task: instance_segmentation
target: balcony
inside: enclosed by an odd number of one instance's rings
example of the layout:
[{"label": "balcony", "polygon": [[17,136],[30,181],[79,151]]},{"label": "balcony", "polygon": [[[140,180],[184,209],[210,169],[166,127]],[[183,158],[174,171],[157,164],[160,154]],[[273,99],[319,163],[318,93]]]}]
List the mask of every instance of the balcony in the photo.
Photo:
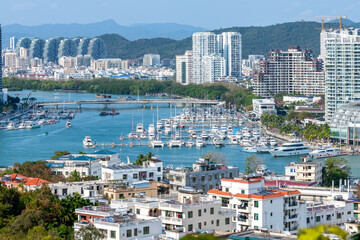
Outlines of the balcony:
[{"label": "balcony", "polygon": [[294,215],[286,215],[284,218],[285,222],[292,222],[300,220],[299,219],[299,218],[297,214],[292,214]]},{"label": "balcony", "polygon": [[286,210],[290,210],[297,209],[299,204],[297,203],[299,202],[293,201],[288,202],[290,203],[285,203],[284,208]]},{"label": "balcony", "polygon": [[159,216],[159,217],[162,221],[163,223],[167,224],[182,225],[184,224],[184,219],[180,218],[171,217]]}]

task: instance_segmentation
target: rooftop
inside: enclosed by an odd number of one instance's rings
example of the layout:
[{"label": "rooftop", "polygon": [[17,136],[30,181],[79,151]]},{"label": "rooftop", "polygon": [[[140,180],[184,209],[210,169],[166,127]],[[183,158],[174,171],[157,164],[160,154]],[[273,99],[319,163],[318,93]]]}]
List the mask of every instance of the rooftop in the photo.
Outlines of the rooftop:
[{"label": "rooftop", "polygon": [[143,168],[142,166],[136,165],[124,165],[120,166],[112,166],[106,167],[107,169],[116,170],[123,170],[138,169]]},{"label": "rooftop", "polygon": [[34,178],[26,177],[22,175],[18,174],[12,174],[10,175],[4,175],[4,178],[3,176],[2,181],[6,184],[17,185],[21,183],[23,183],[28,186],[41,185],[44,183],[48,184],[52,184],[51,183],[45,180],[38,178]]},{"label": "rooftop", "polygon": [[112,151],[106,150],[99,150],[94,153],[90,154],[91,155],[113,155],[117,153]]}]

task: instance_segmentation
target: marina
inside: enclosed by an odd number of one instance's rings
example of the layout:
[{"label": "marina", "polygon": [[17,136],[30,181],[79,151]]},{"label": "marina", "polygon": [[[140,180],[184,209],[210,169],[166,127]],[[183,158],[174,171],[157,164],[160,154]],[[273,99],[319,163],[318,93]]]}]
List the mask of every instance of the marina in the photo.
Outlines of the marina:
[{"label": "marina", "polygon": [[[140,153],[144,154],[150,151],[163,160],[165,165],[171,165],[175,167],[192,165],[193,161],[210,151],[214,152],[219,151],[230,165],[237,166],[243,171],[246,158],[255,154],[263,159],[268,168],[277,173],[284,173],[284,167],[291,162],[300,161],[300,156],[280,157],[274,157],[266,151],[275,147],[275,140],[279,145],[284,142],[262,134],[259,128],[250,128],[253,124],[249,122],[239,113],[229,113],[233,118],[224,117],[227,121],[222,121],[220,115],[213,118],[186,120],[176,116],[187,115],[183,108],[169,108],[167,104],[160,104],[141,109],[131,104],[127,105],[123,104],[119,107],[114,105],[114,110],[121,114],[110,117],[99,116],[100,111],[108,111],[98,105],[86,105],[79,114],[78,109],[58,109],[69,113],[74,112],[76,116],[70,120],[72,127],[64,127],[68,119],[60,119],[61,123],[47,125],[27,131],[23,130],[9,131],[0,129],[0,139],[2,143],[0,147],[0,165],[12,165],[16,162],[34,161],[48,159],[53,155],[54,151],[85,152],[90,153],[103,148],[120,153],[120,156],[125,162],[128,156],[133,162]],[[38,91],[32,94],[40,101],[48,101],[77,100],[95,98],[93,94],[84,93],[50,92]],[[360,164],[357,160],[358,156],[345,156],[349,161],[354,176],[360,176]],[[91,137],[93,147],[84,147],[82,142],[86,136]],[[176,140],[175,137],[181,137],[181,147],[176,147],[176,142],[172,141],[171,148],[168,147],[170,140]],[[155,135],[155,131],[149,131],[150,125],[156,130],[160,128],[159,135]],[[24,97],[29,91],[16,92]],[[194,115],[195,108],[189,107],[190,114]],[[198,116],[204,113],[199,107]],[[149,132],[154,133],[150,136],[153,140],[149,141]],[[111,98],[127,97],[115,95]],[[216,134],[218,138],[217,142],[213,140]],[[54,108],[44,108],[54,112]]]}]

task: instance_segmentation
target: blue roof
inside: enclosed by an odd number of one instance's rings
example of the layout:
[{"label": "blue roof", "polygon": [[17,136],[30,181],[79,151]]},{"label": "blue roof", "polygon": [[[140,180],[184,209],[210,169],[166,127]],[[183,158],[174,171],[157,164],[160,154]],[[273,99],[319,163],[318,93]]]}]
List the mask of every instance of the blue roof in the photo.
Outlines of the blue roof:
[{"label": "blue roof", "polygon": [[107,150],[99,150],[94,153],[92,154],[105,155],[112,155],[117,153],[115,152],[114,152]]},{"label": "blue roof", "polygon": [[82,155],[77,157],[71,156],[62,156],[56,159],[57,160],[68,160],[83,161],[90,161],[97,160],[97,158],[91,157],[86,155]]}]

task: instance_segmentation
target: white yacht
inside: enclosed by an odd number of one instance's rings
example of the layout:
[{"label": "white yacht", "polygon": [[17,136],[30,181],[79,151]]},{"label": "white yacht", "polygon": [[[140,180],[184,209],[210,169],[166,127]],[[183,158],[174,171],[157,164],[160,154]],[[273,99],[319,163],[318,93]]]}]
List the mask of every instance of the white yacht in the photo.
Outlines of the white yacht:
[{"label": "white yacht", "polygon": [[208,135],[204,130],[201,135],[201,138],[206,139],[210,138],[209,137]]},{"label": "white yacht", "polygon": [[33,121],[28,121],[24,124],[26,124],[26,128],[29,129],[40,128],[41,126],[41,125]]},{"label": "white yacht", "polygon": [[271,146],[275,146],[279,143],[273,138],[271,138],[269,142]]},{"label": "white yacht", "polygon": [[170,127],[165,126],[164,134],[165,133],[167,135],[171,134],[171,132],[172,132]]},{"label": "white yacht", "polygon": [[162,140],[156,139],[150,142],[152,148],[155,148],[159,147],[163,148],[164,146],[164,144]]},{"label": "white yacht", "polygon": [[223,141],[222,140],[222,139],[216,137],[213,139],[213,143],[215,147],[223,147],[225,145]]},{"label": "white yacht", "polygon": [[138,123],[136,127],[136,133],[140,133],[138,134],[144,133],[144,128],[142,123]]},{"label": "white yacht", "polygon": [[270,154],[275,157],[287,156],[291,156],[304,155],[309,154],[311,151],[310,146],[305,144],[304,142],[288,142],[290,143],[286,143],[282,144],[282,146],[269,151]]},{"label": "white yacht", "polygon": [[182,143],[181,140],[179,140],[171,139],[169,142],[168,146],[169,148],[176,147],[180,147],[180,148],[182,147]]},{"label": "white yacht", "polygon": [[163,124],[161,120],[160,120],[158,121],[157,122],[157,126],[156,124],[157,129],[162,129],[163,128]]},{"label": "white yacht", "polygon": [[18,127],[20,129],[25,129],[26,127],[26,126],[25,122],[21,122]]},{"label": "white yacht", "polygon": [[187,147],[192,148],[195,144],[193,141],[189,140],[187,143]]},{"label": "white yacht", "polygon": [[197,138],[197,134],[196,131],[191,131],[190,133],[190,137],[193,138]]},{"label": "white yacht", "polygon": [[90,136],[86,136],[83,141],[83,146],[89,148],[93,146],[93,144]]},{"label": "white yacht", "polygon": [[148,130],[148,134],[149,140],[153,140],[155,137],[155,128],[154,124],[150,124]]},{"label": "white yacht", "polygon": [[341,154],[340,149],[332,147],[327,147],[329,148],[320,148],[309,153],[310,157],[315,158],[320,158],[333,157],[342,155],[342,152]]},{"label": "white yacht", "polygon": [[205,146],[205,143],[201,137],[198,137],[196,140],[196,144],[195,142],[196,146],[196,147],[201,148]]}]

